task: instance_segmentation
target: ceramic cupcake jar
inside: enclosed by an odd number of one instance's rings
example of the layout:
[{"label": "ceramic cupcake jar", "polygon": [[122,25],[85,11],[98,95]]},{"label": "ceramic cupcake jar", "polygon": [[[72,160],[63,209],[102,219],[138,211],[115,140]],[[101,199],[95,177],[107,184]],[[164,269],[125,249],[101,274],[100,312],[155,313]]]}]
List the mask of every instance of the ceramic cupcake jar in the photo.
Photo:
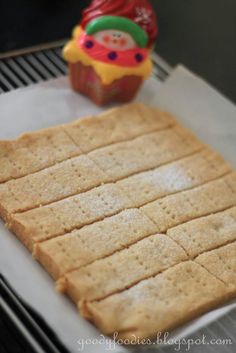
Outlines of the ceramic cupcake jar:
[{"label": "ceramic cupcake jar", "polygon": [[147,0],[93,0],[91,4],[83,13],[81,24],[74,29],[73,33],[73,37],[65,47],[63,52],[65,58],[69,64],[69,72],[71,85],[74,90],[83,94],[89,97],[99,105],[103,105],[113,101],[118,101],[127,102],[133,99],[137,93],[145,79],[148,78],[152,71],[151,52],[158,30],[155,14],[151,6]]}]

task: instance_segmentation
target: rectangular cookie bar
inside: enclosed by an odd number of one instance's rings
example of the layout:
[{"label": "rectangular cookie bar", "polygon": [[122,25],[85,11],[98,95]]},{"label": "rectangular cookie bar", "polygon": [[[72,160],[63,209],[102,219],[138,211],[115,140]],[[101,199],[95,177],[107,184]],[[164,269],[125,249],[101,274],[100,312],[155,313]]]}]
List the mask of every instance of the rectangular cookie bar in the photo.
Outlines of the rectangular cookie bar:
[{"label": "rectangular cookie bar", "polygon": [[158,200],[141,207],[141,211],[143,212],[158,225],[158,232],[164,232],[173,227],[196,218],[204,216],[230,208],[236,204],[236,171],[214,181],[212,181],[202,186],[197,187],[193,189],[169,196]]},{"label": "rectangular cookie bar", "polygon": [[107,181],[106,175],[94,162],[85,155],[80,155],[82,156],[72,158],[40,171],[15,180],[11,180],[3,184],[0,184],[0,211],[1,217],[6,218],[12,213],[24,211],[54,202],[76,194],[81,193],[98,186]]},{"label": "rectangular cookie bar", "polygon": [[203,148],[203,144],[196,139],[191,133],[186,132],[186,130],[179,126],[174,127],[166,130],[156,132],[139,137],[131,141],[116,144],[96,150],[87,155],[104,171],[110,176],[110,181],[116,181],[127,176],[149,169],[157,167],[161,165],[191,154],[198,151]]},{"label": "rectangular cookie bar", "polygon": [[105,334],[111,334],[118,331],[120,337],[124,339],[155,337],[159,332],[164,333],[165,331],[175,327],[200,314],[209,310],[233,295],[230,289],[221,281],[211,274],[201,266],[191,261],[187,261],[170,268],[154,277],[141,282],[127,290],[113,295],[100,301],[88,302],[82,302],[80,305],[81,314],[93,321]]},{"label": "rectangular cookie bar", "polygon": [[[2,217],[6,219],[10,213],[25,211],[33,208],[54,202],[72,195],[78,194],[106,182],[110,181],[109,171],[102,171],[102,167],[98,167],[98,161],[93,162],[90,155],[85,155],[73,158],[55,165],[51,167],[15,180],[11,180],[7,183],[0,185],[0,213]],[[167,152],[161,151],[161,160],[156,156],[157,152],[148,134],[128,143],[126,142],[113,145],[112,148],[125,149],[127,154],[126,158],[127,168],[123,170],[123,175],[128,174],[132,174],[135,162],[133,159],[135,151],[135,158],[140,160],[136,166],[136,171],[148,169],[148,168],[168,161],[170,150]],[[139,159],[139,152],[140,140],[144,144],[145,148],[151,152],[150,161],[145,162]],[[181,156],[191,151],[183,146],[181,151],[177,152],[175,147],[173,153],[177,153],[176,156]],[[168,130],[160,132],[156,132],[157,136],[164,134],[164,138],[168,138],[166,134]],[[121,175],[117,175],[117,179],[112,180],[115,181],[119,179]]]},{"label": "rectangular cookie bar", "polygon": [[111,109],[97,116],[76,121],[70,124],[64,125],[64,129],[73,140],[81,149],[85,153],[107,145],[132,139],[138,136],[149,133],[155,130],[161,130],[176,124],[175,120],[167,113],[162,112],[156,108],[148,107],[140,103],[134,103]]},{"label": "rectangular cookie bar", "polygon": [[[9,220],[9,228],[19,236],[25,244],[31,248],[35,242],[43,241],[68,232],[72,230],[94,222],[117,213],[123,209],[133,207],[133,202],[114,184],[106,184],[85,193],[74,196],[52,204],[21,213],[12,215]],[[236,199],[236,194],[233,189],[235,187],[236,173],[231,173],[229,175],[200,187],[164,198],[149,204],[141,208],[144,213],[158,225],[158,232],[164,232],[169,228],[191,219],[234,206]],[[194,204],[190,201],[194,197]]]},{"label": "rectangular cookie bar", "polygon": [[129,209],[107,218],[103,220],[66,234],[35,245],[34,252],[34,256],[55,279],[62,277],[65,273],[88,264],[100,258],[107,256],[132,244],[145,237],[155,233],[157,228],[153,222],[137,209]]},{"label": "rectangular cookie bar", "polygon": [[218,247],[224,245],[229,242],[236,241],[236,207],[234,207],[224,211],[188,222],[168,230],[167,234],[171,237],[178,243],[182,246],[191,257],[195,257],[201,253],[205,252]]},{"label": "rectangular cookie bar", "polygon": [[61,126],[59,126],[24,134],[16,140],[8,141],[0,141],[0,183],[27,175],[43,169],[74,156],[80,155],[82,152],[78,146],[73,141],[65,132]]},{"label": "rectangular cookie bar", "polygon": [[94,301],[123,290],[133,285],[146,278],[153,276],[167,268],[187,259],[185,251],[166,235],[156,234],[148,237],[125,249],[103,259],[98,260],[89,265],[81,268],[66,275],[59,283],[70,297],[77,303],[81,301]]},{"label": "rectangular cookie bar", "polygon": [[8,226],[31,251],[33,249],[33,245],[37,242],[43,241],[68,232],[72,230],[105,218],[106,217],[117,213],[124,209],[132,207],[130,200],[126,196],[115,184],[107,184],[78,195],[73,196],[64,200],[56,202],[52,204],[21,213],[13,214],[8,221]]},{"label": "rectangular cookie bar", "polygon": [[129,198],[133,200],[136,207],[142,206],[147,203],[162,197],[200,185],[222,176],[231,170],[231,167],[225,162],[221,156],[209,149],[206,148],[195,154],[152,170],[134,175],[117,182],[117,184],[126,194]]},{"label": "rectangular cookie bar", "polygon": [[0,183],[27,175],[51,166],[59,162],[103,146],[106,146],[112,143],[128,140],[141,135],[157,130],[161,130],[170,127],[176,123],[174,119],[167,113],[162,112],[155,108],[151,108],[139,103],[135,104],[129,104],[120,108],[115,108],[101,114],[97,117],[90,117],[78,120],[71,123],[24,134],[15,140],[0,141]]}]

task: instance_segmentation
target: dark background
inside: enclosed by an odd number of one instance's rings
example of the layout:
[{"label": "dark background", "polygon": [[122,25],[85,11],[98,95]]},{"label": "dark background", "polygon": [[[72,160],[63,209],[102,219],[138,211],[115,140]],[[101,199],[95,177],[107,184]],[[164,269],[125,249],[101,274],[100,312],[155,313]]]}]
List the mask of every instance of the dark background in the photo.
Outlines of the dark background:
[{"label": "dark background", "polygon": [[[156,50],[163,58],[173,66],[180,62],[205,78],[227,96],[236,102],[236,0],[151,0],[157,12],[160,30],[160,35],[157,41]],[[89,0],[13,0],[6,1],[0,0],[0,52],[3,52],[69,37],[73,26],[78,22],[82,8],[88,5]]]}]

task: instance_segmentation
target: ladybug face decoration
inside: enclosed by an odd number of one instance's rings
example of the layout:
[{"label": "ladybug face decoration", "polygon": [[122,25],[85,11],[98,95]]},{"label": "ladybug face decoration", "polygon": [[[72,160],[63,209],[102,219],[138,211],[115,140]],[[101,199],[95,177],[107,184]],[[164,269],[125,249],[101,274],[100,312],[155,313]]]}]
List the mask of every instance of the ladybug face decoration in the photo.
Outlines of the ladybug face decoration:
[{"label": "ladybug face decoration", "polygon": [[137,46],[134,40],[130,34],[119,30],[104,30],[98,32],[94,34],[94,39],[100,44],[109,49],[123,51],[121,50],[126,50],[133,49]]}]

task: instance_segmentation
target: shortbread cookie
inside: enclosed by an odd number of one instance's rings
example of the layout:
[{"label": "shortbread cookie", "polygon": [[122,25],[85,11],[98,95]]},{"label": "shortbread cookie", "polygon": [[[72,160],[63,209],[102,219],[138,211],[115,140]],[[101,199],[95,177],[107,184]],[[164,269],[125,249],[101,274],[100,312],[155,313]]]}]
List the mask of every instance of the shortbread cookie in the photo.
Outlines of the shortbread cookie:
[{"label": "shortbread cookie", "polygon": [[11,179],[15,179],[43,169],[63,160],[73,157],[82,153],[80,149],[60,126],[42,130],[36,132],[26,133],[21,136],[16,140],[10,141],[0,141],[0,183],[7,181]]},{"label": "shortbread cookie", "polygon": [[167,113],[162,112],[157,109],[148,107],[139,103],[135,104],[130,104],[121,108],[116,108],[102,114],[98,117],[90,117],[78,120],[72,123],[29,133],[25,133],[16,140],[8,141],[0,141],[0,183],[27,175],[51,166],[59,162],[88,151],[117,142],[128,140],[133,138],[153,131],[167,128],[175,124],[175,120]]},{"label": "shortbread cookie", "polygon": [[[1,202],[0,213],[3,218],[7,219],[7,213],[22,211],[53,202],[72,195],[78,193],[85,191],[102,183],[107,182],[111,179],[108,171],[105,175],[87,156],[82,156],[79,158],[77,157],[46,169],[40,172],[28,175],[26,177],[19,180],[12,180],[6,185],[1,186],[0,191]],[[130,174],[127,168],[127,175],[134,173],[132,166],[133,164],[132,158],[134,146],[136,150],[136,139],[127,147],[127,153],[131,156],[131,160],[127,160],[127,163],[130,163]],[[153,165],[148,163],[155,163],[155,150],[153,150],[153,156],[147,164],[141,161],[137,166],[137,170],[142,170],[147,169]],[[153,143],[146,142],[146,148],[149,148],[152,152]],[[89,183],[86,179],[90,173],[95,176],[90,178],[93,182]],[[112,147],[122,148],[123,144],[127,145],[125,143],[113,145]],[[93,119],[88,119],[84,121],[93,121]],[[160,163],[157,157],[157,165]],[[86,186],[87,187],[83,187],[83,181]],[[163,154],[163,161],[166,161]],[[117,175],[117,179],[119,179],[120,175]],[[22,201],[22,195],[24,195],[23,202]],[[167,153],[166,154],[166,158],[168,158]]]},{"label": "shortbread cookie", "polygon": [[93,189],[85,193],[74,196],[61,201],[56,202],[48,206],[45,206],[21,213],[12,215],[8,222],[8,226],[31,251],[34,243],[52,238],[57,235],[64,234],[72,230],[102,219],[108,216],[110,216],[126,208],[131,208],[131,203],[124,193],[114,184],[106,184],[106,185]]},{"label": "shortbread cookie", "polygon": [[101,299],[116,292],[119,292],[135,284],[148,277],[153,276],[167,268],[187,259],[187,256],[183,249],[165,235],[155,234],[144,239],[131,246],[104,259],[99,260],[91,264],[68,274],[65,278],[65,290],[76,304],[80,301],[91,301]]},{"label": "shortbread cookie", "polygon": [[212,213],[218,212],[236,205],[236,172],[233,172],[224,177],[187,191],[172,195],[145,205],[141,209],[144,213],[158,225],[158,232],[164,232],[173,227],[196,218],[208,215]]},{"label": "shortbread cookie", "polygon": [[194,257],[202,253],[236,240],[236,207],[234,207],[218,213],[209,216],[197,219],[168,230],[167,234],[183,247],[190,256]]},{"label": "shortbread cookie", "polygon": [[134,201],[135,206],[139,207],[149,202],[168,195],[197,186],[224,175],[231,170],[231,167],[225,162],[221,156],[206,147],[205,149],[193,155],[171,163],[147,172],[140,173],[122,180],[117,183],[118,186],[122,188],[126,195]]},{"label": "shortbread cookie", "polygon": [[95,163],[111,177],[109,181],[115,181],[135,173],[160,166],[161,165],[191,154],[203,148],[203,144],[196,139],[191,133],[186,132],[186,130],[179,126],[174,127],[166,130],[156,132],[139,137],[131,141],[120,143],[99,149],[88,154],[88,155]]},{"label": "shortbread cookie", "polygon": [[222,281],[227,285],[233,290],[236,296],[236,242],[227,245],[200,255],[196,258],[196,262],[200,264],[205,268],[212,274]]},{"label": "shortbread cookie", "polygon": [[80,147],[82,151],[86,153],[97,148],[105,146],[114,143],[129,140],[141,135],[149,133],[155,130],[159,130],[164,129],[176,123],[170,114],[162,112],[156,108],[148,107],[140,103],[133,103],[117,108],[112,109],[98,116],[76,121],[70,124],[64,125],[64,128],[68,134],[73,140]]},{"label": "shortbread cookie", "polygon": [[168,330],[200,314],[236,295],[235,272],[236,174],[224,160],[177,123],[171,115],[137,103],[113,109],[98,116],[78,120],[74,122],[36,132],[25,134],[14,141],[0,141],[0,216],[5,219],[7,225],[32,252],[35,257],[57,281],[60,290],[65,290],[80,307],[82,314],[93,321],[106,335],[116,331],[124,338],[132,338],[132,334],[145,338],[156,335],[158,331]]},{"label": "shortbread cookie", "polygon": [[[85,155],[81,156],[75,157],[38,172],[26,176],[0,185],[0,200],[1,198],[0,213],[4,219],[7,213],[14,213],[27,210],[54,202],[67,197],[83,192],[106,182],[110,179],[92,160]],[[138,206],[168,194],[191,187],[195,185],[226,173],[231,168],[218,155],[207,149],[194,156],[146,173],[139,174],[121,182],[120,185],[129,197],[135,196],[140,198],[140,202],[136,201],[133,205]],[[141,188],[141,192],[137,193],[137,188]]]},{"label": "shortbread cookie", "polygon": [[111,334],[114,332],[118,332],[121,338],[129,338],[127,339],[154,337],[160,332],[165,332],[200,314],[209,310],[228,298],[232,294],[223,282],[218,279],[196,263],[189,261],[177,265],[152,278],[143,281],[129,289],[100,301],[81,303],[81,311],[83,315],[91,320],[106,334]]},{"label": "shortbread cookie", "polygon": [[86,191],[104,183],[107,179],[105,173],[90,159],[86,156],[82,155],[57,164],[36,173],[14,180],[12,180],[0,185],[0,198],[1,202],[0,209],[1,216],[7,218],[6,214],[14,213],[27,210],[63,199],[72,195],[78,194]]},{"label": "shortbread cookie", "polygon": [[74,231],[70,233],[35,245],[34,254],[35,257],[56,280],[67,272],[88,264],[98,259],[105,257],[134,243],[139,240],[156,232],[156,225],[137,209],[128,209],[116,215]]}]

